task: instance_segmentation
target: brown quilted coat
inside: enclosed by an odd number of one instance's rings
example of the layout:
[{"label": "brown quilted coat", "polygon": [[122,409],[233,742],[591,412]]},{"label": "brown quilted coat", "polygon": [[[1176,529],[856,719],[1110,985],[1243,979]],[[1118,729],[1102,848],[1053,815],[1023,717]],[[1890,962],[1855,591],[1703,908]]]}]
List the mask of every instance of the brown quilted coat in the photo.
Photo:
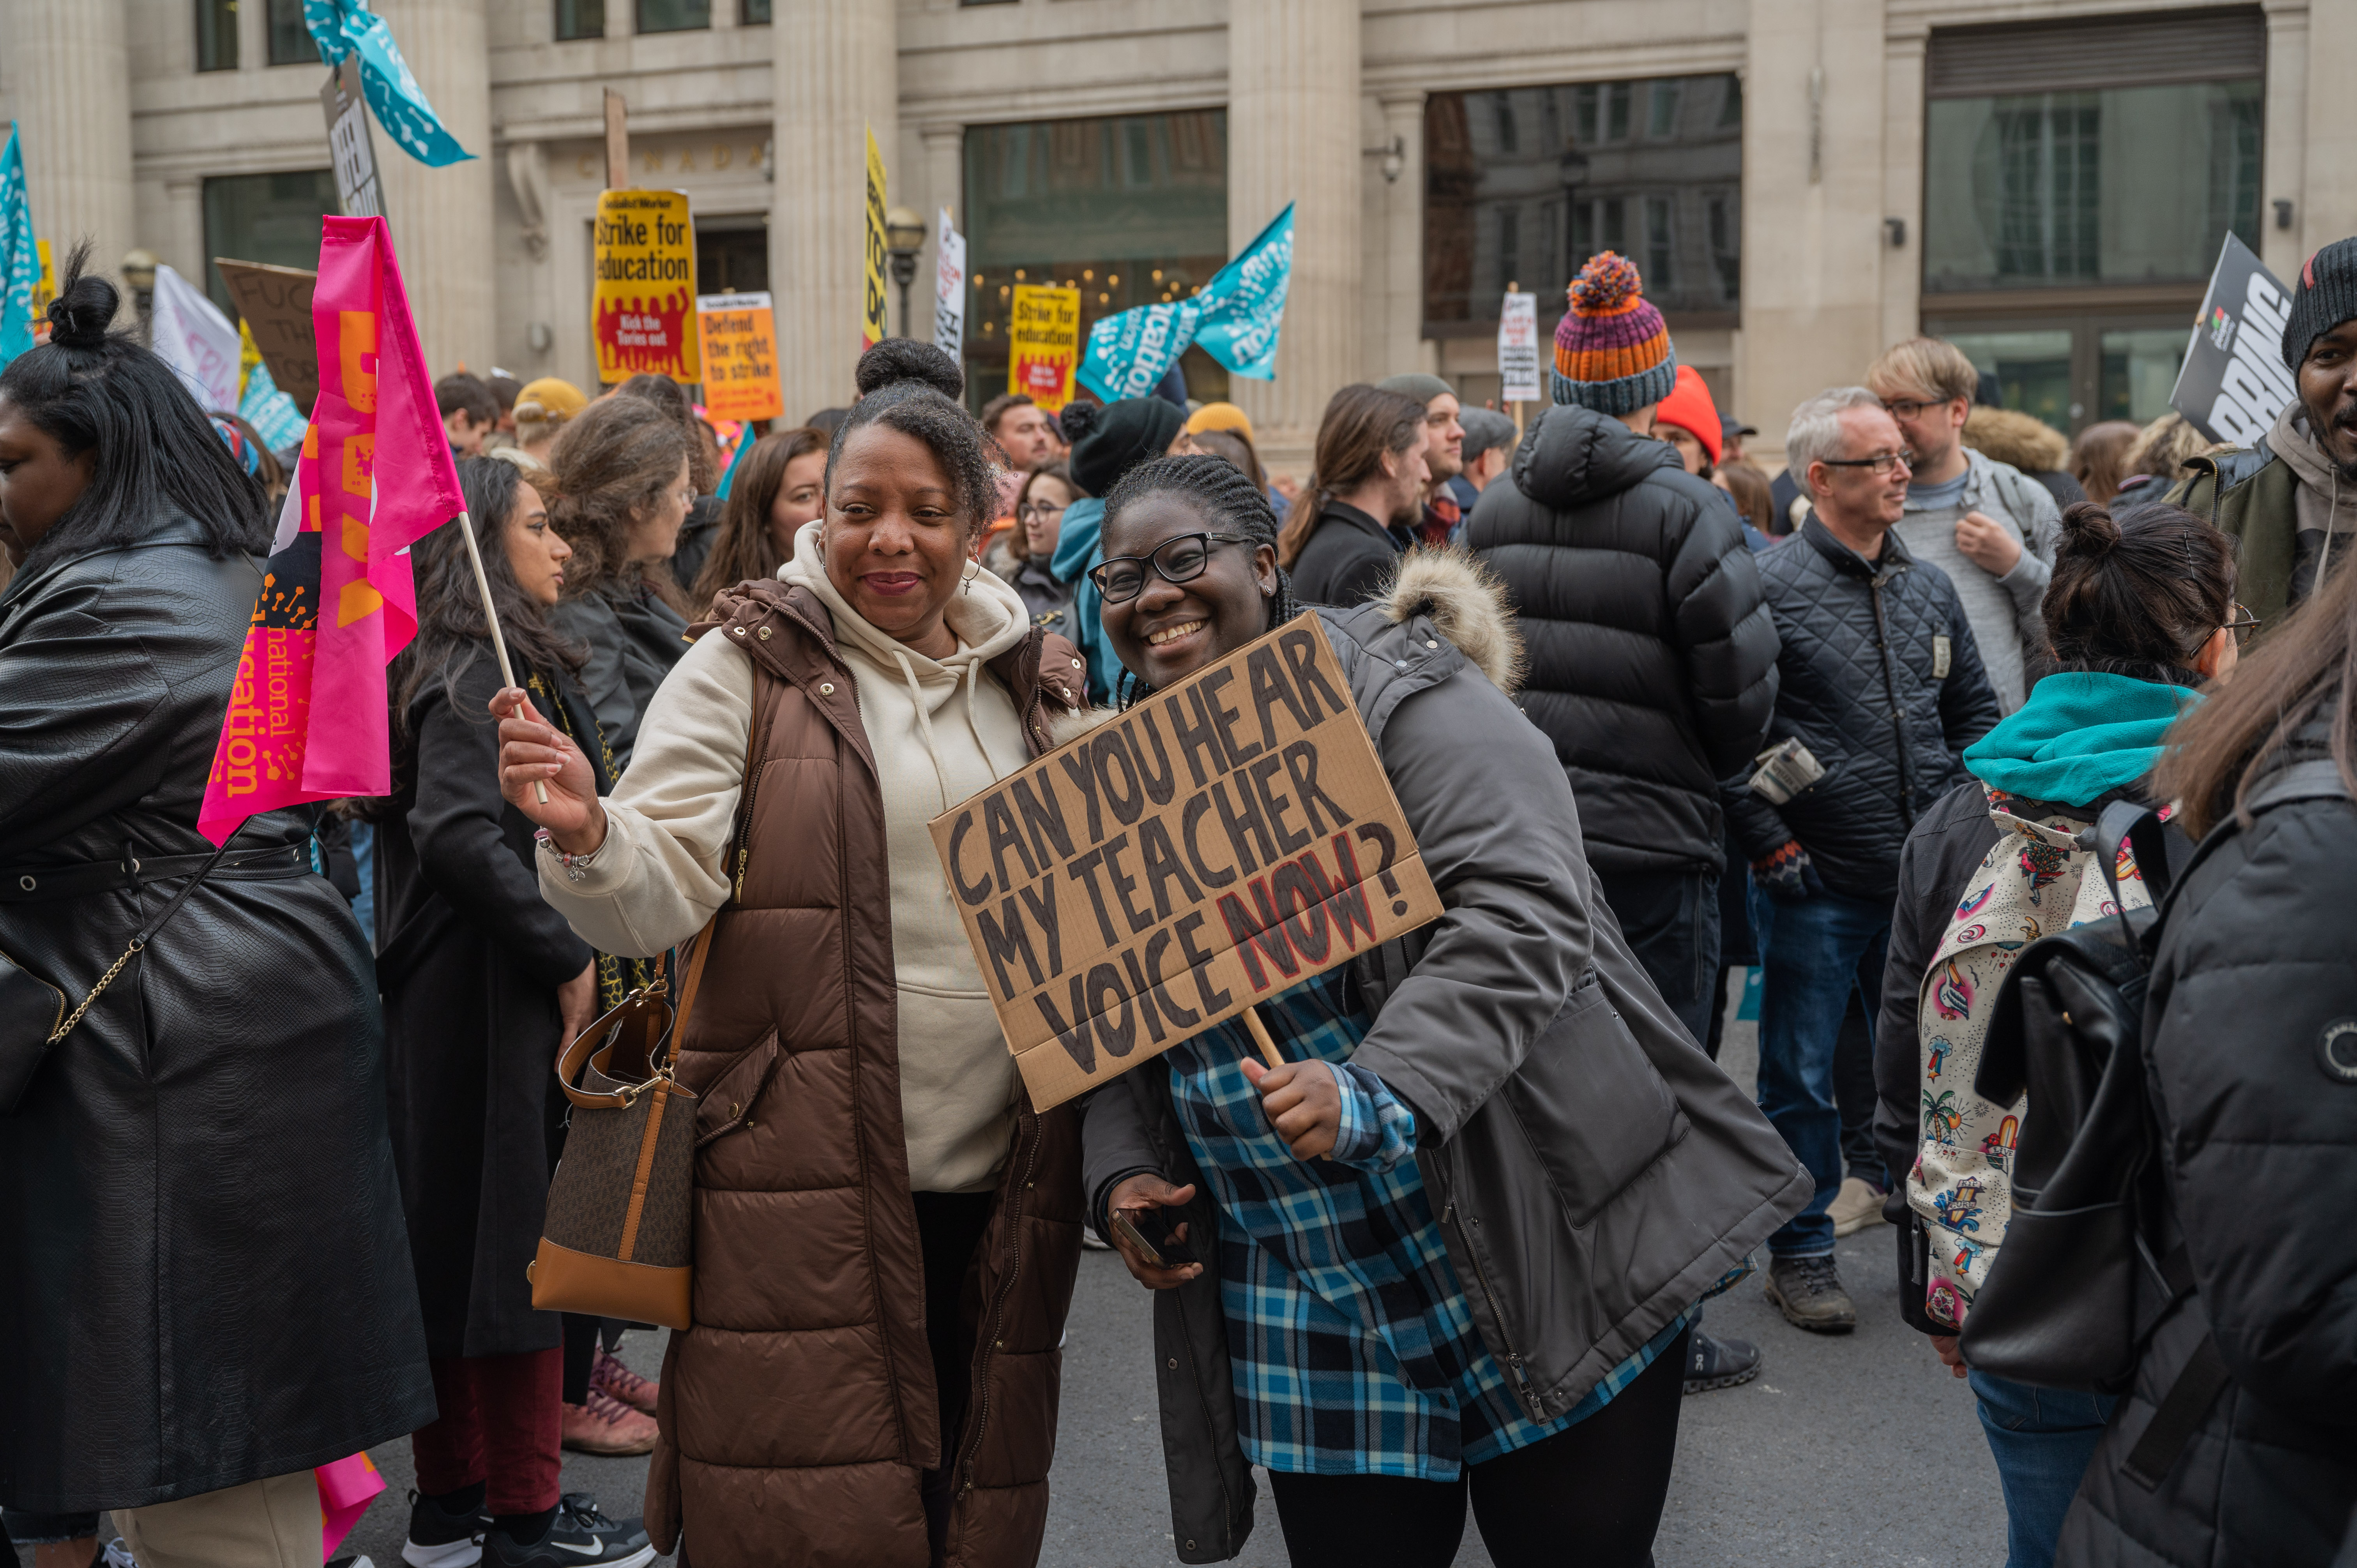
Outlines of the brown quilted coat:
[{"label": "brown quilted coat", "polygon": [[[926,1334],[920,1242],[907,1174],[897,1055],[896,990],[882,800],[850,673],[837,653],[829,612],[808,591],[762,580],[724,592],[700,631],[731,638],[757,668],[752,768],[737,818],[734,893],[721,913],[683,1046],[681,1079],[698,1094],[693,1328],[671,1337],[644,1517],[656,1545],[698,1568],[924,1568],[930,1558],[920,1473],[943,1463],[936,1387]],[[944,1564],[982,1568],[1033,1564],[1043,1536],[1058,1402],[1060,1339],[1080,1249],[1079,1127],[1072,1105],[1035,1113],[1027,1098],[965,1297],[964,1325],[975,1346]],[[1035,755],[1049,749],[1047,721],[1082,693],[1081,661],[1065,640],[1038,631],[990,667],[1013,694]]]}]

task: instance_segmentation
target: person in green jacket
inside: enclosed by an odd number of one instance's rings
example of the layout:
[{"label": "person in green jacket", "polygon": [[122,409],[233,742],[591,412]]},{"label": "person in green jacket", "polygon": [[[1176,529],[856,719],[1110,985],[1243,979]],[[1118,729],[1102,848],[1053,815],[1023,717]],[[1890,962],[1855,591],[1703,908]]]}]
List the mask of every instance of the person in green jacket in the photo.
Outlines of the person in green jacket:
[{"label": "person in green jacket", "polygon": [[2167,498],[2206,517],[2237,542],[2239,596],[2263,623],[2274,623],[2306,599],[2336,557],[2357,542],[2357,237],[2320,248],[2302,267],[2282,335],[2283,361],[2293,371],[2298,394],[2252,447],[2192,459],[2194,473]]}]

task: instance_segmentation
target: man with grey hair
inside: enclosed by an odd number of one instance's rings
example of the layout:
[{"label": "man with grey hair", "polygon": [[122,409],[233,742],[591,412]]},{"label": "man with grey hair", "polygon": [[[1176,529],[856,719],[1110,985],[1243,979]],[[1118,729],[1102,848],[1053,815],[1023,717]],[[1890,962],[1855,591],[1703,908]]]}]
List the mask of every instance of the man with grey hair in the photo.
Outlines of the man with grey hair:
[{"label": "man with grey hair", "polygon": [[1780,693],[1760,770],[1730,779],[1722,791],[1730,826],[1752,865],[1752,912],[1762,964],[1759,1103],[1817,1184],[1811,1205],[1771,1238],[1768,1295],[1793,1325],[1816,1332],[1848,1332],[1857,1314],[1835,1273],[1830,1206],[1844,1176],[1832,1064],[1849,998],[1862,989],[1869,1021],[1878,1000],[1900,852],[1914,821],[1965,777],[1960,754],[2001,715],[1954,584],[1940,568],[1913,557],[1893,531],[1905,509],[1910,470],[1900,428],[1874,392],[1852,386],[1826,392],[1795,408],[1786,439],[1787,456],[1815,507],[1795,538],[1758,558],[1763,592],[1779,636]]}]

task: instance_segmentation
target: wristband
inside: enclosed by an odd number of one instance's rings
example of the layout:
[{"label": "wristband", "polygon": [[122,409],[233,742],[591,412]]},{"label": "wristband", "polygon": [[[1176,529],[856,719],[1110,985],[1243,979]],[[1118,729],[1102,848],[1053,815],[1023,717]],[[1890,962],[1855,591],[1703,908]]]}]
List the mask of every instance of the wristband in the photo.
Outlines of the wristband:
[{"label": "wristband", "polygon": [[535,830],[534,840],[539,848],[554,858],[569,881],[577,882],[585,878],[596,857],[605,846],[601,843],[597,849],[578,855],[566,854],[556,845],[550,831],[544,827]]}]

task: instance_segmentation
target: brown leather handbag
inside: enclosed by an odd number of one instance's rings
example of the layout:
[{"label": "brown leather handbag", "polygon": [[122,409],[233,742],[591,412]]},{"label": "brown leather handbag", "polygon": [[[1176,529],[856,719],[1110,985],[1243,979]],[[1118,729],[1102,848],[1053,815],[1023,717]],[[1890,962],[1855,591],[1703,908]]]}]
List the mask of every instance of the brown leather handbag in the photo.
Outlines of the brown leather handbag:
[{"label": "brown leather handbag", "polygon": [[712,940],[708,926],[685,965],[676,1020],[661,975],[583,1030],[557,1058],[556,1075],[573,1108],[564,1154],[551,1181],[544,1233],[529,1273],[533,1308],[621,1318],[679,1329],[690,1327],[695,1095],[674,1081],[675,1041],[686,1024]]}]

